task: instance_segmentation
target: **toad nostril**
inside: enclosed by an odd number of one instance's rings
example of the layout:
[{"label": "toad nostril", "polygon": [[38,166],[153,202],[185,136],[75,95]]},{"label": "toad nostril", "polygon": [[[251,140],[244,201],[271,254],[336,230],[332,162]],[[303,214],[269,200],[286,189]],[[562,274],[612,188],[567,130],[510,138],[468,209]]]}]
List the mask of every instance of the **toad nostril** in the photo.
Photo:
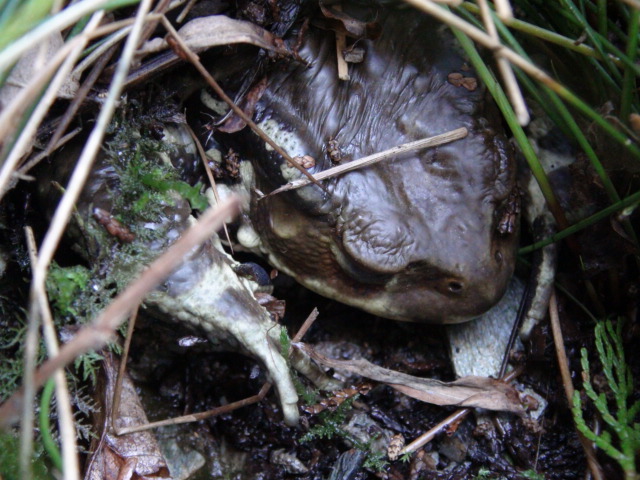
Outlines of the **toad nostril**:
[{"label": "toad nostril", "polygon": [[449,292],[456,294],[459,293],[463,290],[463,285],[461,282],[457,281],[450,281],[448,284],[448,288]]}]

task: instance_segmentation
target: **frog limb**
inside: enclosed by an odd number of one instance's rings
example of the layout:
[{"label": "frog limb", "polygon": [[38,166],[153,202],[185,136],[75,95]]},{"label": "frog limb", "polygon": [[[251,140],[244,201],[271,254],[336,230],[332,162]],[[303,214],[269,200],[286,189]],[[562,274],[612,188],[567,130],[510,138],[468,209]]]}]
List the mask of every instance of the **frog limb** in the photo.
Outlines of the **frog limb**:
[{"label": "frog limb", "polygon": [[189,285],[189,289],[169,289],[165,291],[157,290],[147,298],[146,304],[177,320],[195,325],[205,330],[209,339],[214,345],[241,351],[263,362],[270,380],[278,391],[286,424],[294,425],[298,422],[297,396],[286,361],[280,353],[278,338],[280,331],[279,325],[272,321],[268,312],[257,303],[245,281],[237,276],[226,256],[215,248],[211,248],[205,253],[212,261],[202,274],[199,280]]}]

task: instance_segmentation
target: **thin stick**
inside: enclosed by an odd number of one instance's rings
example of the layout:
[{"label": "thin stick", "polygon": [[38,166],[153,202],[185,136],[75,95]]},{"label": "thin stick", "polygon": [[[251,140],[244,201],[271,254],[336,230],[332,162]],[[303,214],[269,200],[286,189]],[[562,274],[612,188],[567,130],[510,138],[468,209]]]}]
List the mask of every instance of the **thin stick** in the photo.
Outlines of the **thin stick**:
[{"label": "thin stick", "polygon": [[[79,480],[80,476],[76,440],[77,436],[71,404],[71,400],[64,371],[59,369],[54,375],[56,402],[60,435],[60,440],[62,452],[63,476],[65,480]],[[49,305],[48,299],[46,295],[38,297],[41,315],[42,313],[43,333],[49,357],[54,357],[60,352],[52,314]],[[37,249],[35,239],[31,227],[25,228],[29,253],[32,265],[37,264]]]},{"label": "thin stick", "polygon": [[[191,227],[170,247],[157,259],[153,262],[120,294],[98,315],[92,323],[82,328],[73,339],[63,345],[58,355],[42,364],[36,372],[34,378],[34,388],[40,387],[56,370],[70,364],[78,355],[100,348],[106,344],[118,327],[134,307],[180,264],[193,247],[202,243],[230,217],[238,212],[240,202],[235,196],[226,202],[205,212],[199,219],[197,223]],[[0,429],[14,423],[16,414],[20,411],[23,395],[23,389],[19,389],[0,408]]]},{"label": "thin stick", "polygon": [[314,308],[305,321],[293,338],[292,343],[300,342],[308,330],[313,324],[317,318],[319,314],[318,308]]},{"label": "thin stick", "polygon": [[75,23],[81,18],[98,10],[109,0],[82,0],[64,9],[57,14],[44,21],[32,30],[15,41],[5,48],[0,53],[0,72],[4,72],[9,68],[28,50],[34,45],[42,43],[49,35],[63,31]]},{"label": "thin stick", "polygon": [[127,330],[125,340],[117,374],[112,401],[112,405],[110,422],[113,429],[116,431],[115,420],[119,415],[122,385],[125,374],[129,352],[134,329],[139,309],[139,305],[133,312],[128,321]]},{"label": "thin stick", "polygon": [[[508,60],[501,55],[500,50],[495,50],[494,55],[509,98],[511,102],[519,124],[525,126],[529,123],[530,117],[521,91],[512,68]],[[488,34],[497,42],[500,42],[499,37],[487,0],[478,0],[482,19]]]},{"label": "thin stick", "polygon": [[165,27],[171,36],[177,43],[179,50],[178,55],[185,57],[195,66],[198,71],[216,93],[259,137],[268,144],[291,165],[297,169],[313,183],[323,188],[311,174],[294,159],[282,148],[260,129],[250,117],[228,97],[221,87],[200,61],[198,56],[191,50],[168,20],[164,16],[162,22]]},{"label": "thin stick", "polygon": [[[434,136],[403,144],[381,152],[376,153],[320,172],[315,175],[315,179],[319,181],[386,160],[402,154],[451,142],[466,137],[469,131],[464,127],[463,127]],[[306,179],[298,179],[278,188],[267,195],[268,196],[303,187],[312,183]]]},{"label": "thin stick", "polygon": [[11,175],[28,148],[41,121],[48,112],[64,81],[69,78],[69,74],[76,60],[89,40],[89,32],[97,27],[102,17],[102,11],[94,15],[82,34],[75,37],[64,45],[60,50],[36,75],[33,81],[23,88],[16,97],[0,116],[0,138],[6,139],[13,135],[25,111],[52,75],[56,74],[18,137],[0,171],[0,200],[7,191]]},{"label": "thin stick", "polygon": [[[342,31],[336,31],[335,35],[336,41],[336,48],[337,68],[338,78],[341,80],[346,81],[350,80],[348,69],[348,65],[344,58],[344,54],[343,53],[346,48],[346,34]],[[342,8],[340,4],[338,4],[333,7],[338,12],[342,11]]]},{"label": "thin stick", "polygon": [[[414,452],[429,442],[446,427],[453,424],[458,423],[468,415],[473,410],[470,408],[463,408],[456,411],[410,443],[405,446],[399,454],[402,455]],[[510,372],[501,379],[505,382],[509,382],[516,378],[522,371],[516,370]]]},{"label": "thin stick", "polygon": [[508,21],[513,19],[513,11],[509,0],[495,0],[494,2],[497,14],[499,18],[503,21]]},{"label": "thin stick", "polygon": [[[204,167],[215,199],[217,204],[221,202],[217,186],[210,167],[208,163],[206,154],[198,138],[192,128],[186,123],[184,125],[188,131],[197,148],[201,160]],[[232,244],[226,223],[223,226],[225,235],[232,255],[234,253]]]},{"label": "thin stick", "polygon": [[151,422],[146,424],[123,428],[116,431],[118,435],[126,434],[163,426],[194,422],[213,416],[219,415],[233,411],[239,408],[260,402],[265,397],[272,385],[267,382],[261,388],[258,394],[207,411],[173,418],[155,422]]},{"label": "thin stick", "polygon": [[[551,327],[561,376],[565,392],[569,406],[573,407],[573,401],[574,389],[563,339],[559,317],[555,289],[553,289],[550,297],[549,310]],[[583,448],[589,468],[594,480],[603,480],[603,474],[597,459],[591,442],[578,431],[576,431]]]},{"label": "thin stick", "polygon": [[[229,404],[198,413],[185,415],[164,420],[126,427],[119,429],[112,423],[114,429],[118,435],[122,435],[164,426],[194,422],[200,420],[230,412],[240,408],[260,402],[267,394],[273,385],[269,382],[265,382],[257,394]],[[317,318],[318,314],[317,308],[314,308],[305,321],[292,340],[292,343],[299,342]],[[112,411],[116,412],[115,403]]]}]

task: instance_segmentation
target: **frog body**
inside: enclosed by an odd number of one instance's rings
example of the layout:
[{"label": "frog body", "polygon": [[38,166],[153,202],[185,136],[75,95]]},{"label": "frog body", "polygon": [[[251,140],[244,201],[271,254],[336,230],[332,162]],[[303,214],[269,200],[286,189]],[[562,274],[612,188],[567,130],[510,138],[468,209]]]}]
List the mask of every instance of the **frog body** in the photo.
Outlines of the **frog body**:
[{"label": "frog body", "polygon": [[[250,222],[270,262],[316,292],[389,319],[453,324],[479,316],[500,299],[513,272],[518,238],[517,229],[501,233],[499,226],[517,189],[514,154],[503,133],[500,120],[481,86],[462,86],[450,78],[474,78],[474,74],[456,52],[449,34],[434,22],[413,10],[394,11],[376,10],[382,33],[379,39],[357,42],[365,51],[364,62],[349,66],[350,81],[338,80],[333,32],[310,28],[299,54],[309,66],[294,62],[269,74],[267,87],[256,107],[255,122],[293,157],[312,157],[315,161],[310,174],[329,168],[336,156],[347,162],[418,139],[466,126],[469,136],[447,145],[408,154],[324,181],[323,189],[313,184],[295,191],[261,198],[253,194],[250,203]],[[302,175],[247,129],[223,140],[252,162],[255,173],[246,181],[248,189],[266,193]]]}]

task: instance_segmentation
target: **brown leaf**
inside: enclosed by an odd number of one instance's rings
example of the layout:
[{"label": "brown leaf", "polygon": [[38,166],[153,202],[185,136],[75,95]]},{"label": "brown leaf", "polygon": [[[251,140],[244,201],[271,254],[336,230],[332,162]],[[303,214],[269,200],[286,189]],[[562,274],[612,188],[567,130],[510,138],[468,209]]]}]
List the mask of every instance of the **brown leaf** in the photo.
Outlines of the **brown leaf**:
[{"label": "brown leaf", "polygon": [[[118,436],[111,429],[109,423],[111,417],[113,393],[119,363],[111,352],[103,351],[104,385],[99,388],[98,399],[101,409],[94,422],[98,431],[105,430],[98,444],[92,446],[93,455],[85,478],[89,480],[143,479],[165,479],[170,477],[166,462],[159,448],[154,434],[150,431],[139,432]],[[119,411],[121,416],[115,421],[118,428],[147,423],[146,415],[130,378],[125,374],[122,389]]]},{"label": "brown leaf", "polygon": [[347,14],[327,6],[320,2],[320,8],[325,18],[329,20],[327,27],[339,33],[343,33],[350,37],[359,39],[366,38],[375,40],[380,36],[381,32],[380,24],[377,22],[364,22],[354,18]]},{"label": "brown leaf", "polygon": [[421,378],[384,368],[376,365],[364,359],[338,360],[322,356],[306,344],[294,344],[298,348],[303,350],[314,360],[324,366],[350,372],[386,384],[407,395],[427,403],[465,407],[471,407],[518,413],[524,413],[524,409],[520,401],[517,391],[510,385],[502,381],[484,377],[471,376],[463,377],[453,382],[443,382],[435,379]]},{"label": "brown leaf", "polygon": [[[269,32],[249,22],[232,19],[223,15],[214,15],[192,19],[177,31],[188,47],[197,53],[212,47],[240,43],[250,44],[285,55],[291,55],[282,42]],[[167,40],[157,38],[145,43],[140,50],[141,54],[153,53],[169,48]]]},{"label": "brown leaf", "polygon": [[[239,104],[239,106],[249,118],[253,117],[256,105],[266,89],[267,85],[267,78],[263,77],[259,82],[254,85],[248,93],[247,93]],[[234,133],[243,129],[247,125],[239,116],[233,113],[231,115],[223,125],[218,128],[219,131],[227,133]]]}]

